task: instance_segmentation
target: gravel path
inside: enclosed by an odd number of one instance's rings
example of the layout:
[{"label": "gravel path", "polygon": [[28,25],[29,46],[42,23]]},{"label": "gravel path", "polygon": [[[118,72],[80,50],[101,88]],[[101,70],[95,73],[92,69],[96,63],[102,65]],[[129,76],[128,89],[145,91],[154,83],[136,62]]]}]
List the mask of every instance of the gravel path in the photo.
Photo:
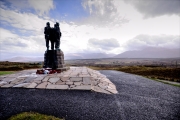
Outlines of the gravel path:
[{"label": "gravel path", "polygon": [[106,70],[108,71],[101,71],[101,73],[107,76],[116,86],[119,94],[105,94],[88,91],[79,91],[57,90],[35,89],[9,88],[0,88],[0,120],[7,119],[12,115],[17,114],[21,112],[30,111],[38,112],[44,114],[51,115],[69,120],[131,120],[135,119],[138,120],[162,120],[169,120],[171,119],[176,120],[180,119],[180,88],[144,78],[143,77],[125,73],[116,71]]}]

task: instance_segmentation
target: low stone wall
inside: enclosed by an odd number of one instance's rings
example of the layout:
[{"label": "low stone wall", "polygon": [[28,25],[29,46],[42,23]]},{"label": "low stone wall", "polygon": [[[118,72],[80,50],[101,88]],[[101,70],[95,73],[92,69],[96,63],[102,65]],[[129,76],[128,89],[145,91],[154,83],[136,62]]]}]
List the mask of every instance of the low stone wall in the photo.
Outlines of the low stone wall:
[{"label": "low stone wall", "polygon": [[27,75],[28,74],[24,71],[22,71],[26,73],[26,75],[24,75],[21,72],[19,73],[0,77],[0,87],[19,87],[30,88],[47,89],[51,89],[78,90],[90,90],[103,93],[110,94],[114,94],[118,93],[115,86],[112,82],[99,72],[88,68],[86,67],[72,67],[67,71],[65,71],[61,73],[57,74],[40,75],[32,74],[32,73]]}]

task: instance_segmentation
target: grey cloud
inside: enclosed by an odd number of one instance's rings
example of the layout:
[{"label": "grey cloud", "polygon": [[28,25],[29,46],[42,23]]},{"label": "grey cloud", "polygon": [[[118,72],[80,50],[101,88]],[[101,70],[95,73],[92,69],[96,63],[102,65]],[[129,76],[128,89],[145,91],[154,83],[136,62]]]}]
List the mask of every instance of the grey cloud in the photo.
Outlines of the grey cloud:
[{"label": "grey cloud", "polygon": [[14,46],[23,47],[27,47],[27,44],[20,42],[17,42],[13,43],[6,43],[2,44],[5,45],[9,47]]},{"label": "grey cloud", "polygon": [[20,0],[22,1],[16,0],[8,0],[6,1],[11,4],[10,5],[9,7],[12,9],[16,10],[20,11],[18,10],[23,10],[23,12],[26,8],[29,12],[30,9],[34,9],[39,16],[40,14],[40,16],[48,14],[48,12],[52,9],[54,9],[54,5],[53,0]]},{"label": "grey cloud", "polygon": [[83,23],[90,24],[102,27],[103,26],[109,26],[107,27],[114,26],[119,26],[123,24],[128,22],[129,21],[125,18],[119,15],[119,12],[118,14],[117,9],[113,1],[114,0],[84,0],[82,3],[82,5],[86,11],[87,10],[90,14],[90,17],[84,19],[80,22],[78,23]]},{"label": "grey cloud", "polygon": [[152,17],[160,16],[165,15],[174,15],[172,14],[180,15],[180,0],[124,0],[125,2],[133,5],[139,12],[143,14],[145,18]]},{"label": "grey cloud", "polygon": [[28,47],[28,45],[20,41],[15,40],[15,39],[10,38],[5,41],[2,41],[1,44],[1,49],[3,50],[4,48],[4,50],[15,47],[20,47],[21,48]]},{"label": "grey cloud", "polygon": [[103,39],[101,40],[93,38],[91,39],[89,39],[88,44],[88,46],[95,48],[99,48],[103,50],[111,50],[115,48],[120,47],[119,43],[116,39],[110,38],[112,39]]},{"label": "grey cloud", "polygon": [[139,50],[149,47],[155,47],[170,48],[180,48],[180,36],[170,35],[157,35],[155,36],[145,35],[141,34],[143,35],[139,35],[134,38],[129,40],[124,47],[129,50]]},{"label": "grey cloud", "polygon": [[33,9],[41,16],[48,14],[48,12],[52,9],[54,9],[54,5],[53,0],[28,0],[28,2]]},{"label": "grey cloud", "polygon": [[28,3],[28,0],[20,0],[22,1],[16,0],[5,0],[10,3],[10,7],[13,9],[18,9],[29,8],[30,7]]},{"label": "grey cloud", "polygon": [[[42,33],[46,22],[48,21],[46,20],[41,18],[34,14],[30,13],[24,13],[16,12],[12,10],[7,10],[0,8],[1,13],[0,16],[0,20],[4,22],[1,24],[5,24],[4,23],[12,26],[13,27],[20,29],[20,30],[29,31],[33,33],[34,32],[40,32]],[[47,20],[51,23],[53,21],[49,20]]]},{"label": "grey cloud", "polygon": [[4,5],[6,4],[2,1],[0,1],[0,8],[7,9],[7,6]]},{"label": "grey cloud", "polygon": [[27,49],[30,47],[34,47],[32,46],[27,45],[29,44],[23,43],[25,42],[24,40],[20,41],[22,39],[17,40],[13,39],[7,39],[6,41],[2,41],[0,44],[0,60],[5,60],[3,59],[19,56],[38,56],[36,55],[40,56],[41,55],[42,57],[42,52],[37,50],[38,51],[30,50],[28,51]]},{"label": "grey cloud", "polygon": [[[36,58],[43,57],[43,54],[42,53],[37,51],[36,53],[32,52],[27,52],[29,53],[25,52],[22,52],[22,50],[13,50],[9,49],[7,50],[0,50],[0,61],[2,61],[16,57],[20,57],[21,55],[22,58],[25,57],[29,57]],[[38,58],[37,62],[39,60]],[[24,59],[20,59],[22,60]]]}]

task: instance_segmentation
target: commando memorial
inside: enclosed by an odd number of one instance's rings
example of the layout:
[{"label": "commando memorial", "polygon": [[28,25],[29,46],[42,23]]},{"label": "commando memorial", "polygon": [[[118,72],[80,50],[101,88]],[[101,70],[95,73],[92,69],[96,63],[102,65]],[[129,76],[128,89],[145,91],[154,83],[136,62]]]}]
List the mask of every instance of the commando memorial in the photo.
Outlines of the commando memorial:
[{"label": "commando memorial", "polygon": [[[49,74],[54,73],[58,72],[56,73],[62,73],[60,72],[65,71],[69,68],[67,67],[65,67],[64,58],[64,54],[62,50],[60,48],[60,39],[62,35],[61,31],[60,30],[59,24],[57,21],[55,25],[54,23],[54,27],[50,27],[50,23],[48,21],[46,24],[46,28],[45,26],[44,31],[46,47],[47,48],[44,54],[44,60],[43,69],[39,70],[37,70],[37,74]],[[49,43],[51,43],[51,47],[50,47]]]}]

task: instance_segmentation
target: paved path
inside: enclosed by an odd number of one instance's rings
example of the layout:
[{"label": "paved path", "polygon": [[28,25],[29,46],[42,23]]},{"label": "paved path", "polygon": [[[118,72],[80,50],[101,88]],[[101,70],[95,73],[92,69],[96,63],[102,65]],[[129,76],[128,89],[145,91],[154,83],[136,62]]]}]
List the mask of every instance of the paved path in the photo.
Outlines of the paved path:
[{"label": "paved path", "polygon": [[71,91],[67,90],[37,89],[10,88],[0,88],[0,118],[5,119],[15,114],[25,111],[33,111],[45,114],[52,115],[69,120],[132,120],[171,120],[169,119],[178,120],[180,117],[180,101],[179,103],[180,95],[180,88],[144,78],[140,76],[133,75],[121,72],[107,70],[109,71],[101,71],[101,73],[105,75],[115,84],[119,94],[107,94],[99,93],[91,91]]},{"label": "paved path", "polygon": [[6,88],[13,87],[13,88],[16,87],[29,88],[29,89],[33,88],[42,89],[52,89],[71,90],[92,90],[98,92],[109,94],[116,94],[118,93],[115,86],[106,76],[102,74],[98,71],[85,67],[70,67],[70,69],[61,73],[51,74],[36,74],[36,69],[29,70],[25,70],[18,72],[17,73],[3,76],[0,76],[0,87]]}]

